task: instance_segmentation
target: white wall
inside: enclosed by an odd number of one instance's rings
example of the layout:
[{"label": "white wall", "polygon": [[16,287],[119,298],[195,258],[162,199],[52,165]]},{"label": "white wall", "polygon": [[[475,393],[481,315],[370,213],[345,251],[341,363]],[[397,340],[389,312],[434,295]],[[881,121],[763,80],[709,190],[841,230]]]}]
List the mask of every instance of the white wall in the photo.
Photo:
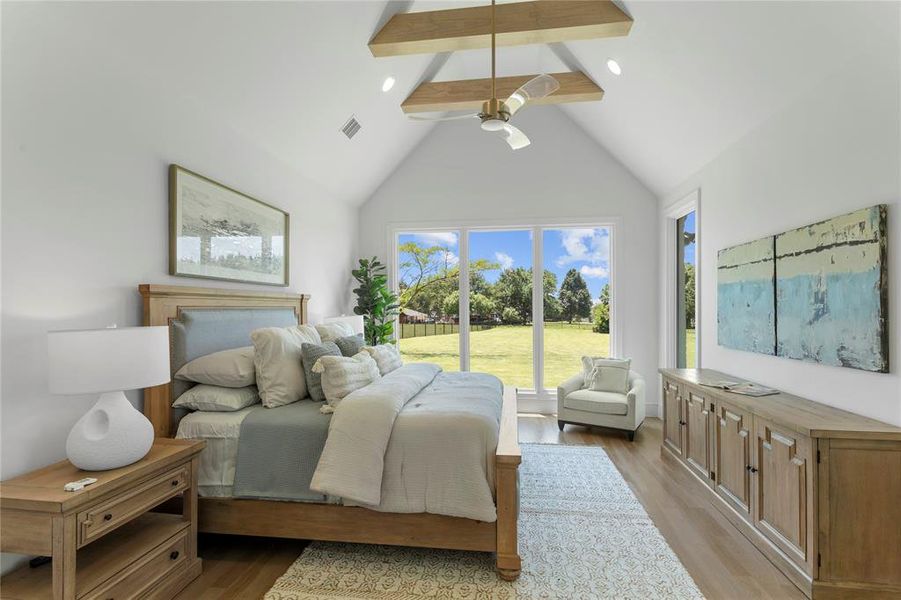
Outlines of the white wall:
[{"label": "white wall", "polygon": [[[67,431],[95,399],[89,396],[63,397],[48,394],[46,379],[46,331],[56,329],[140,324],[141,314],[137,285],[145,282],[222,287],[248,286],[167,276],[168,230],[167,165],[173,161],[291,212],[291,284],[288,291],[311,293],[311,320],[347,311],[351,299],[349,270],[355,257],[357,209],[336,201],[273,156],[264,153],[200,107],[166,89],[143,87],[139,78],[108,65],[81,42],[91,37],[84,31],[40,16],[30,4],[3,6],[2,57],[2,405],[2,459],[0,475],[5,479],[62,458]],[[131,392],[130,399],[140,405],[140,393]]]},{"label": "white wall", "polygon": [[[634,369],[652,378],[657,366],[656,293],[657,251],[657,201],[652,193],[556,107],[529,108],[516,116],[516,124],[531,137],[532,146],[513,153],[500,138],[480,130],[476,121],[440,123],[360,209],[360,254],[389,258],[388,229],[400,225],[523,224],[589,222],[613,218],[619,221],[615,235],[616,318],[623,333],[620,346],[624,355],[633,357]],[[655,412],[658,401],[651,385],[650,410]],[[574,356],[573,371],[578,370],[578,356]]]},{"label": "white wall", "polygon": [[[701,359],[703,365],[763,383],[798,395],[901,426],[901,266],[901,130],[899,92],[899,5],[885,4],[887,15],[883,30],[875,30],[861,45],[861,55],[847,57],[848,61],[746,137],[738,141],[664,199],[664,210],[694,188],[700,188],[702,213],[701,228]],[[877,374],[731,350],[716,344],[716,253],[719,249],[880,203],[889,203],[890,374]]]}]

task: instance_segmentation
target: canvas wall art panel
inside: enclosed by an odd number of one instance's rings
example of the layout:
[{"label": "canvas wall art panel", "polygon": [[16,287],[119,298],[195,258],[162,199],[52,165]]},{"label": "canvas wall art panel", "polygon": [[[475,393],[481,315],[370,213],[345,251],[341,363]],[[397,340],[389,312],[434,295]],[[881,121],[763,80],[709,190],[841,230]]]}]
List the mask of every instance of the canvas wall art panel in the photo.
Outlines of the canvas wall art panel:
[{"label": "canvas wall art panel", "polygon": [[771,355],[775,354],[776,332],[774,241],[772,236],[718,251],[717,278],[717,333],[719,345],[731,348]]},{"label": "canvas wall art panel", "polygon": [[289,216],[286,212],[176,165],[171,165],[169,174],[170,192],[170,273],[175,275],[283,286],[288,286]]},{"label": "canvas wall art panel", "polygon": [[887,274],[886,205],[878,205],[776,235],[777,352],[779,356],[878,372],[888,372],[888,289]]}]

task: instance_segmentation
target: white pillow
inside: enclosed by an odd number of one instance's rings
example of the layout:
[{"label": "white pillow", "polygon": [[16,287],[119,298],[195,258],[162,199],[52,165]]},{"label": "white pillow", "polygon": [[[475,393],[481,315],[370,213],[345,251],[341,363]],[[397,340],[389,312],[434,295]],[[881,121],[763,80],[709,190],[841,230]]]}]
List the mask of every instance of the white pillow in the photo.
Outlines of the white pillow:
[{"label": "white pillow", "polygon": [[324,394],[329,407],[333,410],[347,395],[371,383],[380,378],[378,367],[374,359],[364,350],[351,357],[335,356],[321,356],[311,370],[315,373],[321,373],[321,381]]},{"label": "white pillow", "polygon": [[380,374],[383,376],[395,370],[403,365],[403,361],[396,346],[392,344],[383,344],[375,346],[364,346],[363,351],[367,352],[377,363]]},{"label": "white pillow", "polygon": [[253,385],[255,381],[254,354],[253,346],[225,350],[199,357],[182,366],[175,374],[175,378],[209,385],[234,388],[240,388]]},{"label": "white pillow", "polygon": [[316,325],[315,327],[323,342],[334,341],[339,338],[355,335],[353,329],[349,324],[341,322],[334,322],[332,323],[325,323]]},{"label": "white pillow", "polygon": [[237,388],[200,384],[191,388],[183,394],[173,403],[173,407],[194,410],[221,412],[227,412],[236,411],[258,403],[260,399],[257,388],[253,386]]},{"label": "white pillow", "polygon": [[250,333],[254,348],[254,361],[257,385],[264,407],[271,408],[289,404],[306,397],[307,389],[301,359],[303,343],[321,344],[321,340],[315,328],[305,325],[283,328],[276,327],[257,329]]},{"label": "white pillow", "polygon": [[613,392],[624,394],[628,392],[628,379],[631,361],[630,359],[595,359],[593,368],[589,376],[590,380],[588,388],[593,391]]}]

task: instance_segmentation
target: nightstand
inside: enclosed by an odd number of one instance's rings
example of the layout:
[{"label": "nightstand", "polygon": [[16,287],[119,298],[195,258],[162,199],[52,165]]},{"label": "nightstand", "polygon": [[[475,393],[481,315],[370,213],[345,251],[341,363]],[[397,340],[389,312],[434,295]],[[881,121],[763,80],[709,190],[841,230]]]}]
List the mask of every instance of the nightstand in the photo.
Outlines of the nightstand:
[{"label": "nightstand", "polygon": [[[3,577],[0,583],[0,597],[13,599],[102,600],[133,598],[169,599],[201,573],[201,561],[197,556],[197,480],[198,458],[205,442],[159,438],[147,456],[134,464],[114,470],[94,472],[81,471],[66,460],[0,483],[0,551],[52,557],[52,562],[36,568],[25,566]],[[179,496],[182,500],[182,514],[149,512],[162,503]],[[94,476],[99,481],[76,492],[64,492],[64,483]]]}]

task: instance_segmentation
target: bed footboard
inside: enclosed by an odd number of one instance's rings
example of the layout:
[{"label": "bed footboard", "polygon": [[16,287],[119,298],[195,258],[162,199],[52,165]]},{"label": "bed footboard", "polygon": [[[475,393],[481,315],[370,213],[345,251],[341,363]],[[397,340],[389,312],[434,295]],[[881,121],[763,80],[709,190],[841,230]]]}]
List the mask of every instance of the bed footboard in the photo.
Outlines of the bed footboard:
[{"label": "bed footboard", "polygon": [[518,547],[518,526],[519,506],[518,469],[521,462],[521,453],[518,441],[517,401],[515,388],[507,386],[504,390],[504,396],[496,458],[496,501],[497,513],[496,536],[496,565],[499,576],[508,581],[513,581],[519,576],[521,569],[521,560]]}]

